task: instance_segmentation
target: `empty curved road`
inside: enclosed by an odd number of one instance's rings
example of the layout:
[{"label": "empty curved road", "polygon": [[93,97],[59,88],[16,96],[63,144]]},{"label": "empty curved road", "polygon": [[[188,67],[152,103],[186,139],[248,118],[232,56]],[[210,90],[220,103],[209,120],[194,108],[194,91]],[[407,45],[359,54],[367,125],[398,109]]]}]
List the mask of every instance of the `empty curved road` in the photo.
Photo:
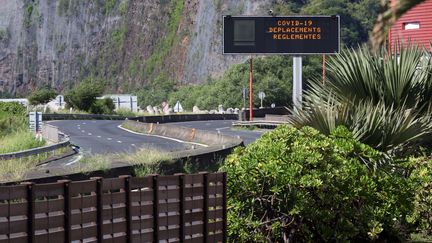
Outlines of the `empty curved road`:
[{"label": "empty curved road", "polygon": [[175,141],[158,137],[135,134],[126,131],[117,127],[124,121],[102,120],[65,120],[63,121],[53,121],[48,123],[55,126],[56,126],[64,133],[70,136],[71,142],[72,144],[80,146],[82,151],[87,153],[96,154],[116,153],[125,152],[131,152],[141,147],[155,148],[165,152],[183,150],[190,148],[189,144]]}]

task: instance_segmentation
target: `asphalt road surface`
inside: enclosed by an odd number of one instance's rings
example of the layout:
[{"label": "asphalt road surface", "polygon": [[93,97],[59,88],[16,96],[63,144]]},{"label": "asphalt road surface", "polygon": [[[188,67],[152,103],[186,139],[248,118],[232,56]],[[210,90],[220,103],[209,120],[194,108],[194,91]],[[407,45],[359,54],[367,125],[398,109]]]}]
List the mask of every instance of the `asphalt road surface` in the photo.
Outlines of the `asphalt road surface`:
[{"label": "asphalt road surface", "polygon": [[141,147],[155,148],[165,152],[183,150],[190,148],[189,144],[179,142],[158,137],[133,134],[117,127],[124,121],[98,120],[66,120],[64,121],[53,121],[48,123],[56,126],[64,133],[70,136],[71,142],[72,144],[80,146],[82,153],[101,154],[127,152],[132,152]]},{"label": "asphalt road surface", "polygon": [[196,121],[186,122],[168,123],[170,124],[182,126],[187,127],[196,128],[197,130],[218,131],[225,135],[237,137],[238,136],[243,140],[245,145],[249,144],[253,142],[260,137],[266,131],[260,130],[245,130],[233,129],[232,124],[238,120],[213,120],[211,121]]}]

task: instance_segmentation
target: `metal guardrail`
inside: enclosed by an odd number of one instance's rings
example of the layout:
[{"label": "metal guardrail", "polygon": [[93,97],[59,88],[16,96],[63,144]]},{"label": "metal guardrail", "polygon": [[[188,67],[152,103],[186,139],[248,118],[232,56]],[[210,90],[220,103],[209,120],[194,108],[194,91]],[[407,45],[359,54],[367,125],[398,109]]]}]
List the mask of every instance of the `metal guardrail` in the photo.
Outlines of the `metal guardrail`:
[{"label": "metal guardrail", "polygon": [[68,137],[67,140],[53,145],[44,146],[44,147],[35,148],[17,152],[8,153],[4,154],[0,154],[0,160],[4,160],[11,159],[26,157],[39,154],[50,152],[67,146],[70,145],[70,141]]},{"label": "metal guardrail", "polygon": [[45,121],[54,120],[123,120],[127,118],[123,116],[112,115],[108,115],[88,114],[43,114],[41,118]]},{"label": "metal guardrail", "polygon": [[0,154],[0,160],[5,160],[10,159],[21,158],[36,155],[53,151],[70,145],[70,140],[68,136],[60,132],[57,127],[51,125],[45,124],[42,130],[43,136],[45,139],[55,143],[55,144],[45,146],[26,150],[8,153]]}]

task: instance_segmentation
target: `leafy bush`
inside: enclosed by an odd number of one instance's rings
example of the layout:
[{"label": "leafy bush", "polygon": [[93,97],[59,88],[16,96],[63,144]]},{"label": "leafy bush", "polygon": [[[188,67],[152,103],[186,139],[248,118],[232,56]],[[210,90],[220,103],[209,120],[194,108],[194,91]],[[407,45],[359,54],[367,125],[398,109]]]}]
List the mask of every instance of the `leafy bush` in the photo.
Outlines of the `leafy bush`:
[{"label": "leafy bush", "polygon": [[395,242],[398,235],[405,233],[406,215],[412,211],[413,185],[400,175],[381,170],[374,170],[375,165],[383,158],[381,153],[354,139],[352,134],[344,127],[338,127],[328,136],[323,135],[313,128],[305,127],[299,130],[288,126],[282,126],[271,132],[263,135],[261,139],[245,148],[239,148],[227,158],[221,170],[228,172],[228,205],[229,237],[235,242],[306,242],[320,242],[386,240]]},{"label": "leafy bush", "polygon": [[415,206],[414,211],[410,217],[410,221],[416,226],[416,230],[421,234],[432,238],[432,170],[432,163],[431,158],[417,158],[415,159],[411,159],[409,164],[413,169],[409,177],[416,187],[415,192]]},{"label": "leafy bush", "polygon": [[107,98],[95,100],[92,104],[89,110],[91,114],[113,114],[114,112],[115,106],[112,99],[108,97]]},{"label": "leafy bush", "polygon": [[49,88],[43,88],[33,92],[28,98],[30,104],[33,105],[45,104],[47,103],[56,97],[57,93],[53,90]]},{"label": "leafy bush", "polygon": [[96,100],[96,98],[102,94],[103,90],[103,86],[101,82],[90,79],[82,82],[77,85],[66,93],[64,98],[69,107],[80,110],[88,112]]},{"label": "leafy bush", "polygon": [[174,86],[175,82],[169,79],[167,73],[162,73],[158,75],[158,76],[142,89],[138,92],[137,96],[140,107],[144,108],[149,105],[154,106],[160,105],[163,102],[168,100],[168,94],[174,90]]},{"label": "leafy bush", "polygon": [[27,128],[27,121],[26,108],[20,104],[15,102],[0,102],[0,137],[4,136],[13,132]]}]

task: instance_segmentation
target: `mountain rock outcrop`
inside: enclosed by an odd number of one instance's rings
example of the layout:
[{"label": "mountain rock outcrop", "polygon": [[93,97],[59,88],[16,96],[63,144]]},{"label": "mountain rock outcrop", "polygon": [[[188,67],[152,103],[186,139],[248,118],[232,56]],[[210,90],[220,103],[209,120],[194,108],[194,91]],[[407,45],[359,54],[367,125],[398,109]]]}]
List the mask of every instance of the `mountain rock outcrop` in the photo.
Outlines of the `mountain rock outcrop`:
[{"label": "mountain rock outcrop", "polygon": [[198,83],[205,81],[209,76],[218,76],[231,64],[244,61],[247,57],[243,56],[222,55],[222,14],[239,15],[265,15],[271,4],[270,0],[256,1],[240,0],[86,0],[0,0],[0,93],[26,94],[36,87],[48,85],[61,91],[70,87],[84,78],[93,77],[106,80],[110,91],[127,92],[139,88],[160,77],[174,80],[177,84]]}]

